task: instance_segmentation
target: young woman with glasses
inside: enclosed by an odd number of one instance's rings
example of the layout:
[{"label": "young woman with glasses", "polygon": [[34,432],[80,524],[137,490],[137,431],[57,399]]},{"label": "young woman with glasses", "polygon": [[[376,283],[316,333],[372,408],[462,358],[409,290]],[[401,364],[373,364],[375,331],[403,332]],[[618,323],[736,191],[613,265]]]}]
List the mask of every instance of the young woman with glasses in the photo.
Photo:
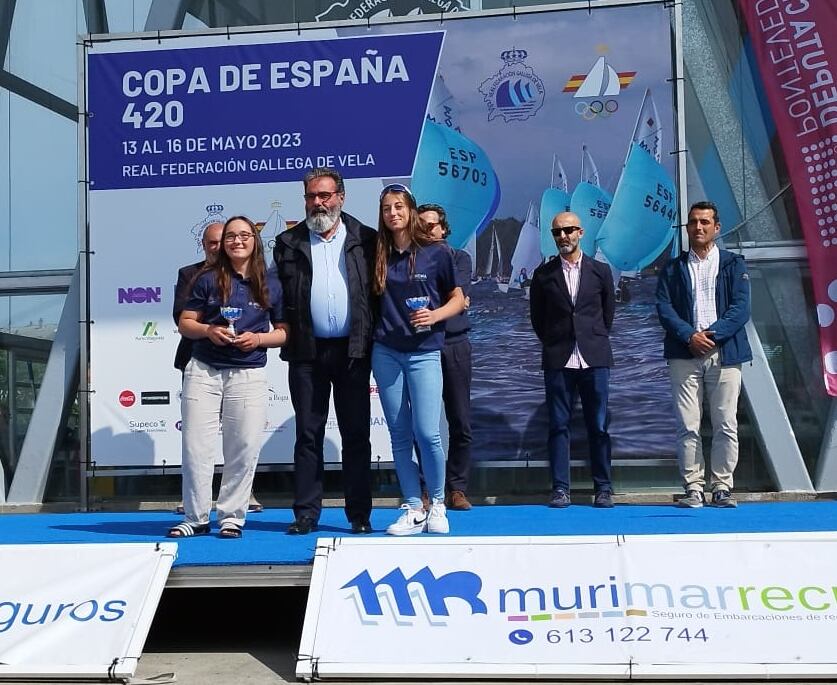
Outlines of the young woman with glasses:
[{"label": "young woman with glasses", "polygon": [[[439,429],[442,401],[442,378],[440,354],[445,338],[445,320],[463,311],[465,303],[461,288],[456,286],[453,253],[445,243],[436,241],[419,219],[416,201],[409,189],[398,183],[384,188],[380,198],[377,246],[373,289],[380,298],[380,314],[373,337],[372,368],[391,438],[393,456],[404,502],[398,519],[386,531],[393,535],[409,535],[423,532],[448,533],[449,527],[444,502],[445,459]],[[429,513],[422,506],[419,467],[413,456],[414,439],[421,450],[423,471],[431,504]]]},{"label": "young woman with glasses", "polygon": [[182,421],[182,478],[184,522],[168,530],[168,537],[189,537],[208,533],[219,419],[223,402],[222,447],[224,462],[221,485],[216,506],[221,538],[239,538],[244,525],[253,478],[259,455],[266,416],[267,390],[265,367],[267,359],[266,348],[283,346],[288,333],[284,318],[281,286],[275,274],[266,272],[262,244],[253,223],[247,217],[235,216],[225,223],[222,236],[222,248],[215,263],[206,267],[196,280],[190,297],[179,319],[179,332],[194,341],[191,360],[185,368],[181,405]]}]

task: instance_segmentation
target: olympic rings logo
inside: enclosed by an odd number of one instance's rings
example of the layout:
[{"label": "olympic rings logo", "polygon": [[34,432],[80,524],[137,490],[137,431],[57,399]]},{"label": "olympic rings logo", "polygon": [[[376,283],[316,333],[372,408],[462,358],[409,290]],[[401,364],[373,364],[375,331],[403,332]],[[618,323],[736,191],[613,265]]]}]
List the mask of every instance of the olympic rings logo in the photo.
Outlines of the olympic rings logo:
[{"label": "olympic rings logo", "polygon": [[599,100],[597,99],[590,102],[577,102],[575,105],[575,113],[586,120],[592,120],[598,117],[606,118],[612,115],[618,110],[619,106],[617,101],[613,99],[605,100]]}]

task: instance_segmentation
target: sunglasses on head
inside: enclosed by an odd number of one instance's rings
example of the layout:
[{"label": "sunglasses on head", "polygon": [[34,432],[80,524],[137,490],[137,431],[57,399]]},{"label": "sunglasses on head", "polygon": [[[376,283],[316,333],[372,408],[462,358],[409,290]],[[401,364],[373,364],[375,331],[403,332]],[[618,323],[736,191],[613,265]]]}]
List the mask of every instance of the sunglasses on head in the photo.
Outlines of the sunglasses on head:
[{"label": "sunglasses on head", "polygon": [[380,202],[387,193],[393,192],[406,193],[412,200],[415,204],[415,198],[412,193],[410,189],[406,186],[402,184],[398,183],[394,183],[386,186],[382,189],[379,200]]},{"label": "sunglasses on head", "polygon": [[572,235],[574,232],[582,230],[580,226],[568,226],[566,227],[555,227],[551,228],[551,232],[553,236],[557,237],[561,235],[562,233],[568,236]]}]

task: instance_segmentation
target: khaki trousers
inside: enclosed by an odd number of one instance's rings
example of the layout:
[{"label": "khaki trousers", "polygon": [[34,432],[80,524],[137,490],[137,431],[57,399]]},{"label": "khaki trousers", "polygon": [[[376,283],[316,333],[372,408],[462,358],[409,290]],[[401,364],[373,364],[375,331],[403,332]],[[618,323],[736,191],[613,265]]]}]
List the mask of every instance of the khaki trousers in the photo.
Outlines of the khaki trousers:
[{"label": "khaki trousers", "polygon": [[193,358],[185,369],[181,404],[182,422],[182,480],[185,521],[194,524],[208,523],[212,500],[212,488],[221,406],[223,401],[222,448],[224,461],[221,483],[216,505],[218,524],[226,522],[240,526],[244,525],[254,476],[261,448],[267,409],[267,384],[265,368],[216,369]]},{"label": "khaki trousers", "polygon": [[706,483],[705,474],[705,464],[700,433],[704,396],[708,401],[712,427],[711,466],[711,488],[713,492],[719,489],[733,490],[733,475],[738,459],[737,408],[741,384],[741,365],[721,367],[720,353],[717,349],[702,358],[668,360],[673,400],[678,427],[677,442],[677,455],[684,488],[703,491]]}]

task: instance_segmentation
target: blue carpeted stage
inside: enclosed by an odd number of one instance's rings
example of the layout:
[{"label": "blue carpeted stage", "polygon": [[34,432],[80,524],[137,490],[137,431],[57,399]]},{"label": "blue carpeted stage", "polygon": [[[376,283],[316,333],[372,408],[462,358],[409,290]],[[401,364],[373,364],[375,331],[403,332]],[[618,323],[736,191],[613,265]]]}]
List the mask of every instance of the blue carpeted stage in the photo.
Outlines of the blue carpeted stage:
[{"label": "blue carpeted stage", "polygon": [[[680,509],[672,505],[620,505],[610,510],[595,509],[586,505],[576,505],[564,510],[554,510],[541,505],[478,506],[467,512],[449,511],[452,536],[614,535],[836,531],[837,527],[837,501],[741,503],[737,509]],[[290,509],[270,509],[249,516],[243,538],[239,540],[222,540],[215,534],[178,541],[179,550],[169,582],[171,587],[308,585],[316,538],[351,535],[341,508],[324,509],[318,533],[306,536],[289,536],[284,533],[294,517]],[[136,512],[132,513],[11,514],[0,515],[0,540],[5,544],[108,543],[163,541],[168,528],[182,519],[172,512]],[[398,516],[394,508],[374,510],[371,520],[377,536],[385,536],[382,530]]]}]

